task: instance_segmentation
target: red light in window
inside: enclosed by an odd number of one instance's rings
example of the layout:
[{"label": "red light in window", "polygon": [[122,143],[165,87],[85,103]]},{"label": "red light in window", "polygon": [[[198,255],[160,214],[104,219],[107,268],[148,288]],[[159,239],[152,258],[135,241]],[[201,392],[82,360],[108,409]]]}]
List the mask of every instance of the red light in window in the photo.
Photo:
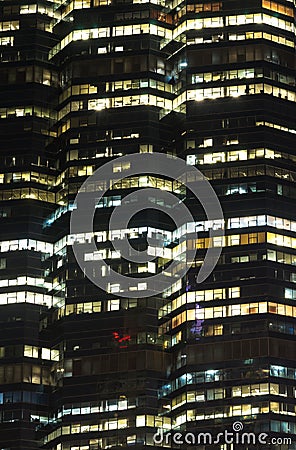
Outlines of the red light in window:
[{"label": "red light in window", "polygon": [[[118,343],[126,343],[130,341],[131,340],[131,336],[129,335],[120,334],[117,332],[112,332],[114,339],[118,341]],[[126,345],[123,346],[123,345],[119,347],[121,348],[125,348],[128,346]]]}]

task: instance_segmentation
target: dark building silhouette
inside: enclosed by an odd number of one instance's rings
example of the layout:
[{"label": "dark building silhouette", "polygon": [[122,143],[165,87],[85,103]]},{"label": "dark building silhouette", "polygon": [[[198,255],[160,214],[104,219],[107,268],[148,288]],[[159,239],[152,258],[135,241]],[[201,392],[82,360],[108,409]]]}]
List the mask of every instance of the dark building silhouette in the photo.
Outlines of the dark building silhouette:
[{"label": "dark building silhouette", "polygon": [[[245,0],[223,0],[214,2],[115,0],[30,1],[2,0],[0,7],[0,449],[5,450],[87,450],[129,447],[140,449],[163,446],[154,439],[155,432],[173,433],[163,445],[179,448],[171,439],[175,432],[203,433],[195,444],[197,450],[296,449],[296,366],[295,362],[296,304],[296,186],[296,138],[295,5],[293,1]],[[90,239],[90,233],[70,234],[70,213],[77,208],[75,197],[84,180],[107,162],[113,161],[114,180],[129,167],[116,162],[118,156],[159,152],[174,155],[197,167],[213,185],[224,211],[224,224],[207,221],[202,209],[191,193],[162,175],[141,174],[116,182],[97,206],[93,234],[98,251],[86,254],[85,261],[105,259],[112,268],[123,275],[148,276],[167,266],[167,256],[156,256],[153,267],[147,263],[129,263],[114,250],[110,238],[129,239],[135,249],[145,249],[148,236],[162,237],[168,254],[177,254],[188,230],[175,230],[166,216],[152,210],[154,204],[163,202],[161,191],[169,191],[192,210],[198,237],[185,240],[188,250],[198,249],[195,261],[185,277],[164,293],[144,298],[145,284],[137,284],[138,297],[120,295],[120,286],[102,272],[99,276],[106,279],[106,291],[91,283],[78,265],[72,250],[72,242],[85,243]],[[159,188],[159,195],[151,199],[151,209],[134,218],[128,229],[108,230],[109,217],[127,194],[148,187]],[[268,444],[215,441],[217,434],[233,430],[234,422],[242,422],[245,432],[268,434]],[[208,247],[224,247],[214,272],[200,285],[196,278]],[[209,230],[225,228],[225,236],[209,238]],[[107,188],[107,180],[101,179],[101,188]],[[188,441],[181,448],[193,448]]]}]

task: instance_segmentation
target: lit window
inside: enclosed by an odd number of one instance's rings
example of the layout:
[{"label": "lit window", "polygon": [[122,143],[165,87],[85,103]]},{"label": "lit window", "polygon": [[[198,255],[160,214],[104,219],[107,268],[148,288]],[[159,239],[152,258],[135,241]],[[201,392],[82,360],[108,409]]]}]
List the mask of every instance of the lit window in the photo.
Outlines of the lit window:
[{"label": "lit window", "polygon": [[120,309],[120,300],[118,299],[111,299],[113,300],[108,300],[107,306],[107,310],[110,311],[115,311]]}]

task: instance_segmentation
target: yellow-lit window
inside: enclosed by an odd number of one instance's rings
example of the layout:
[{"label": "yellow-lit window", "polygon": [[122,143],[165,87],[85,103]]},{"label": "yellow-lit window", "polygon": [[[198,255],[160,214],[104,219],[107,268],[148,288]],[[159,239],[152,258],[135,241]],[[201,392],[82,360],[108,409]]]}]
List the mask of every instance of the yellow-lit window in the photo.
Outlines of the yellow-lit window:
[{"label": "yellow-lit window", "polygon": [[271,313],[277,313],[277,304],[275,303],[269,303],[268,306],[268,312]]},{"label": "yellow-lit window", "polygon": [[24,355],[25,357],[38,358],[38,347],[30,346],[29,345],[25,345],[24,348]]},{"label": "yellow-lit window", "polygon": [[[204,315],[205,319],[212,319],[214,315],[214,309],[212,308],[206,308],[204,311]],[[216,308],[215,309],[216,311]]]},{"label": "yellow-lit window", "polygon": [[40,384],[41,380],[41,367],[37,366],[33,366],[32,369],[32,383],[39,384]]},{"label": "yellow-lit window", "polygon": [[113,164],[113,172],[116,173],[124,171],[129,169],[130,167],[130,163],[128,162],[124,162],[126,163],[117,163]]},{"label": "yellow-lit window", "polygon": [[71,429],[71,433],[80,433],[80,424],[72,424]]},{"label": "yellow-lit window", "polygon": [[221,324],[216,324],[218,325],[214,325],[214,333],[215,337],[217,335],[222,335],[223,333],[223,325]]}]

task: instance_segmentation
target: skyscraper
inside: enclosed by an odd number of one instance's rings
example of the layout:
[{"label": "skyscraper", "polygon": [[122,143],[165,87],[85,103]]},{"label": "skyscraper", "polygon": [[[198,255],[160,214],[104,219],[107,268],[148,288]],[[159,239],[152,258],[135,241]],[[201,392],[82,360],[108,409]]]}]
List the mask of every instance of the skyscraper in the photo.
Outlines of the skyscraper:
[{"label": "skyscraper", "polygon": [[55,195],[53,191],[56,176],[55,157],[46,147],[52,136],[51,127],[55,121],[52,100],[58,91],[58,73],[48,61],[48,51],[56,42],[51,32],[54,13],[54,4],[50,2],[26,3],[15,1],[1,2],[0,13],[0,62],[1,97],[0,104],[0,151],[1,181],[0,196],[1,201],[0,214],[1,258],[0,263],[0,310],[1,334],[0,353],[1,415],[0,436],[1,448],[38,449],[35,428],[41,417],[48,417],[48,409],[51,361],[54,354],[39,334],[40,318],[52,305],[53,297],[47,293],[51,283],[45,276],[45,258],[52,250],[52,246],[44,237],[42,229],[43,220],[55,209]]},{"label": "skyscraper", "polygon": [[[0,346],[0,444],[5,449],[89,450],[131,446],[139,448],[164,445],[179,446],[172,439],[174,433],[195,432],[197,449],[294,449],[296,410],[295,322],[296,274],[296,214],[294,205],[296,193],[295,116],[295,5],[293,1],[248,0],[242,5],[240,1],[224,0],[219,2],[90,0],[21,2],[6,0],[2,1],[0,84],[1,235],[0,284],[1,323]],[[176,180],[144,169],[142,174],[120,179],[131,168],[127,159],[123,164],[117,157],[158,152],[177,157],[198,168],[211,183],[220,200],[224,214],[223,223],[208,220],[196,198]],[[184,246],[189,251],[197,249],[195,260],[185,276],[163,292],[145,298],[146,283],[138,282],[126,295],[107,269],[95,273],[97,262],[103,260],[119,274],[141,278],[159,273]],[[95,187],[108,193],[96,203],[94,229],[79,233],[70,233],[70,217],[79,207],[75,199],[84,180],[110,161],[113,165],[113,184],[102,176]],[[134,217],[126,228],[109,229],[111,213],[122,206],[125,196],[147,188],[159,189],[149,199],[151,207]],[[177,230],[168,217],[153,207],[166,203],[161,192],[168,192],[191,210],[195,221]],[[128,240],[134,249],[146,250],[149,237],[161,248],[151,263],[126,261],[110,242]],[[74,257],[72,244],[83,245],[94,239],[97,250],[84,254],[84,262],[93,264],[94,275],[105,283],[105,289],[91,282]],[[216,437],[225,430],[235,431],[235,421],[248,433],[267,433],[269,442],[230,442]],[[217,266],[206,280],[198,284],[197,276],[208,248],[223,248]],[[161,445],[153,436],[161,430],[170,434]],[[225,236],[210,237],[210,230],[224,228]]]}]

